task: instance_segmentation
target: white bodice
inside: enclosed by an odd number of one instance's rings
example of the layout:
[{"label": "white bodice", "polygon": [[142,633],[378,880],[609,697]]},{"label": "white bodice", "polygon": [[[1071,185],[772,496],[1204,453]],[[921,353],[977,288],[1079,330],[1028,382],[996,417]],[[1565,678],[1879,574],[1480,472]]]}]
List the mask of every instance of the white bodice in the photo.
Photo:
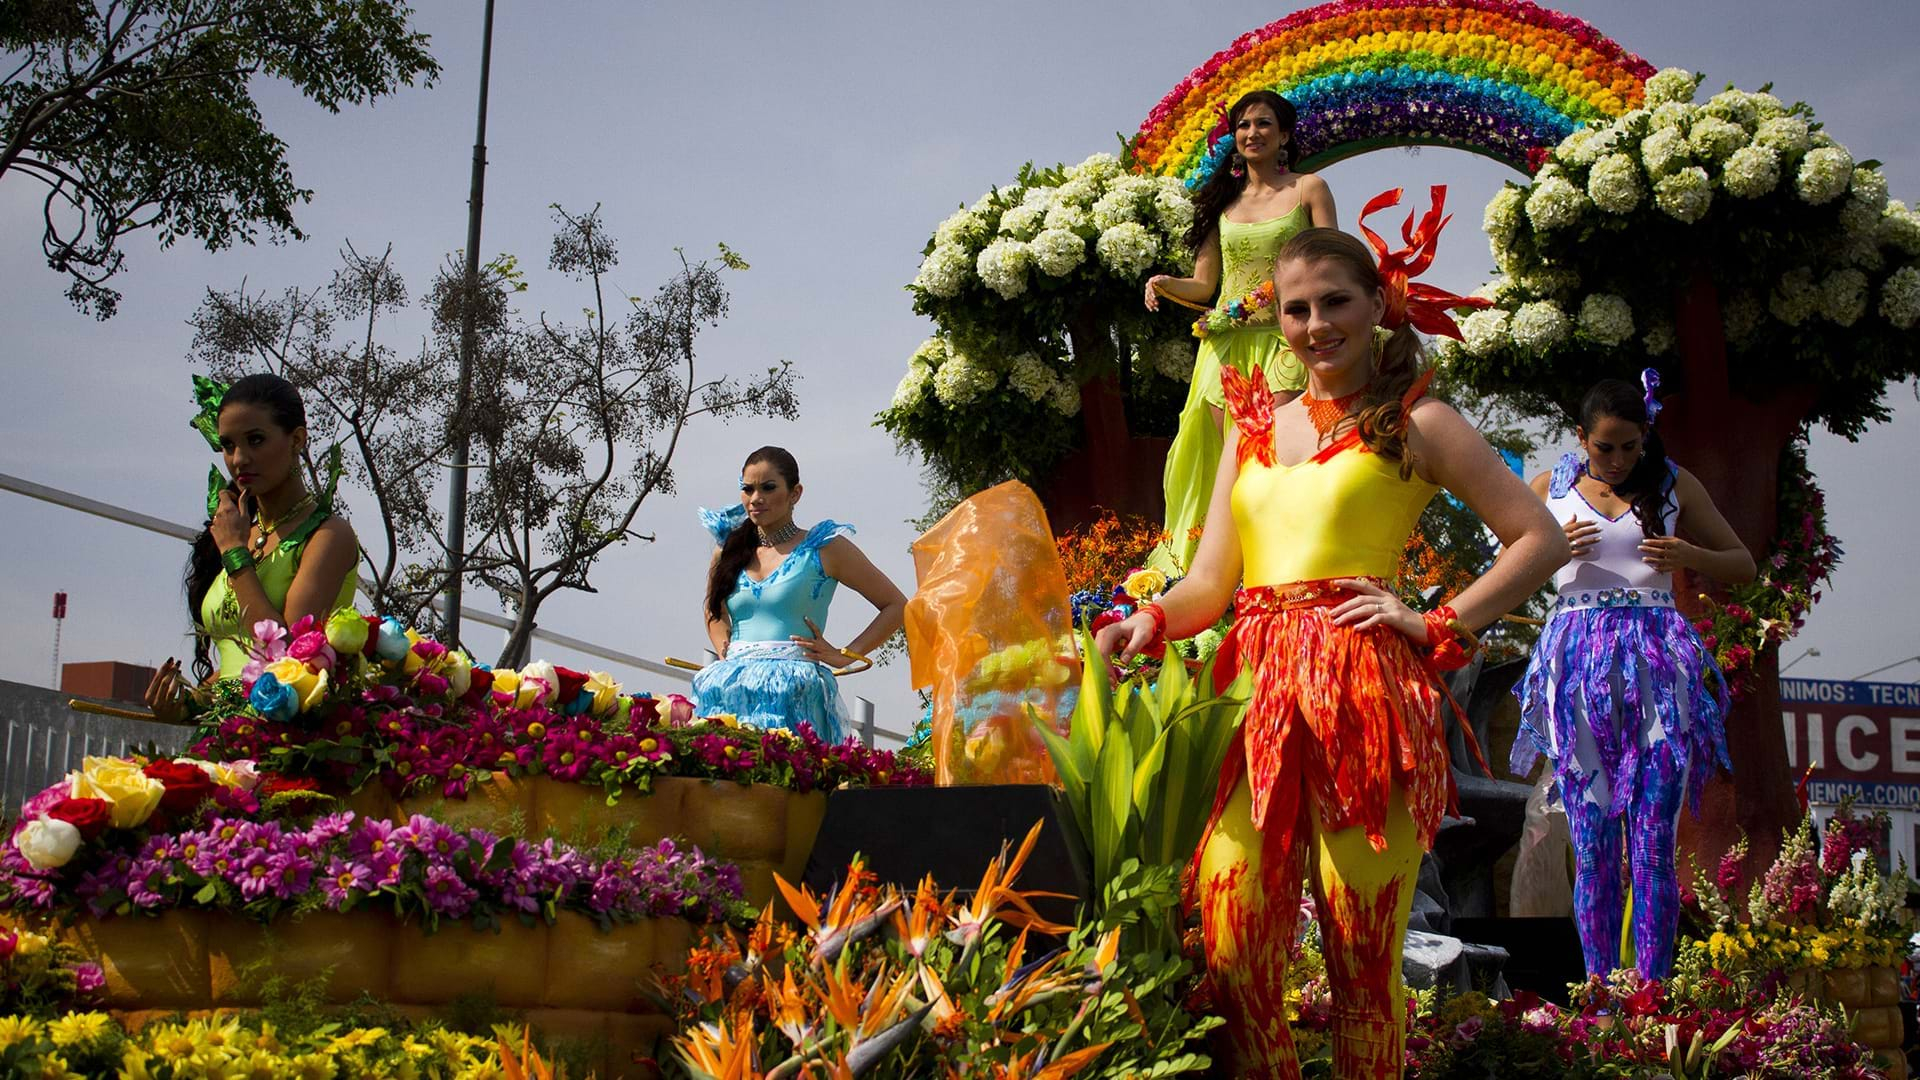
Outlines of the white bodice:
[{"label": "white bodice", "polygon": [[1557,473],[1546,505],[1562,527],[1572,517],[1597,523],[1601,532],[1598,541],[1585,556],[1572,558],[1554,576],[1555,589],[1564,597],[1571,593],[1618,588],[1672,591],[1672,574],[1657,572],[1643,560],[1639,547],[1645,537],[1642,525],[1629,508],[1617,518],[1609,518],[1591,505],[1578,489],[1577,472],[1568,478],[1565,464]]}]

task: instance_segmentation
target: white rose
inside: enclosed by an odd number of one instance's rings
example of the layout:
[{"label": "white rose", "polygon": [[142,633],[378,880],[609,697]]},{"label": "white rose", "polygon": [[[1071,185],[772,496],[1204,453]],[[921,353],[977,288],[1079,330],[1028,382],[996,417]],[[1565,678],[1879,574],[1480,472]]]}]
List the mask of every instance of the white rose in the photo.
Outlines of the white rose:
[{"label": "white rose", "polygon": [[524,708],[535,703],[553,703],[560,689],[560,680],[553,664],[545,661],[536,661],[525,666],[520,670],[521,684],[519,707]]},{"label": "white rose", "polygon": [[60,868],[71,860],[81,844],[81,834],[75,826],[67,822],[43,816],[27,823],[14,835],[14,844],[21,854],[34,869],[44,871]]}]

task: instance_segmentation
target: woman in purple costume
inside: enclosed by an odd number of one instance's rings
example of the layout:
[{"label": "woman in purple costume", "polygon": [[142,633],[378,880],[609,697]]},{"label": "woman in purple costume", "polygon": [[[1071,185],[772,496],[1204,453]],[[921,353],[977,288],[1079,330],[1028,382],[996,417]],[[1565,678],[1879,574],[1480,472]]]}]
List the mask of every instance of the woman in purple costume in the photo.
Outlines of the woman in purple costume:
[{"label": "woman in purple costume", "polygon": [[1723,724],[1728,692],[1712,654],[1674,602],[1673,571],[1683,569],[1732,584],[1752,580],[1756,564],[1696,477],[1668,461],[1654,427],[1658,378],[1650,368],[1642,377],[1646,391],[1618,379],[1599,382],[1581,400],[1576,431],[1584,455],[1566,454],[1552,471],[1533,478],[1532,486],[1563,524],[1574,555],[1554,579],[1558,598],[1515,693],[1521,700],[1522,728],[1511,755],[1514,772],[1525,775],[1540,754],[1549,759],[1568,817],[1576,859],[1575,912],[1588,974],[1605,974],[1618,967],[1624,917],[1623,860],[1631,866],[1633,947],[1638,969],[1645,976],[1664,979],[1672,969],[1679,905],[1674,833],[1683,798],[1697,810],[1699,794],[1715,763],[1729,768]]}]

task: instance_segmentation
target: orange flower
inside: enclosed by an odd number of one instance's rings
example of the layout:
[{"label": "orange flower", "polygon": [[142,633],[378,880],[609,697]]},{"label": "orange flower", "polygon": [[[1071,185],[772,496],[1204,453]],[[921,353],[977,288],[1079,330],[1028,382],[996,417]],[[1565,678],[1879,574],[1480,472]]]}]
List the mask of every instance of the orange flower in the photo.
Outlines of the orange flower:
[{"label": "orange flower", "polygon": [[1031,853],[1041,830],[1041,822],[1036,822],[1027,835],[1017,853],[1009,863],[1005,844],[1000,855],[988,866],[971,900],[948,917],[952,926],[947,935],[950,940],[970,949],[989,921],[999,921],[1015,927],[1030,928],[1043,933],[1063,935],[1071,932],[1072,927],[1049,922],[1040,917],[1030,902],[1030,898],[1050,898],[1073,899],[1066,894],[1038,891],[1019,892],[1011,887]]},{"label": "orange flower", "polygon": [[933,877],[928,873],[919,884],[910,907],[895,910],[892,915],[893,926],[897,937],[910,954],[917,959],[921,958],[933,935],[932,926],[941,920],[945,904],[937,892]]}]

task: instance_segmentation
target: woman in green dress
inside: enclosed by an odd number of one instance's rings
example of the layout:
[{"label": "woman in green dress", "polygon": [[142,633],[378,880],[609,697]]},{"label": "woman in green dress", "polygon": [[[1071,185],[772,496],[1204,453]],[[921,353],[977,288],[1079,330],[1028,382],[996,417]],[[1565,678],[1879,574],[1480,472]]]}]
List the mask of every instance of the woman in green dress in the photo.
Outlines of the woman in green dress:
[{"label": "woman in green dress", "polygon": [[[1233,141],[1229,167],[1216,169],[1195,195],[1195,216],[1185,240],[1196,256],[1192,277],[1155,276],[1145,284],[1145,305],[1156,312],[1163,295],[1193,307],[1211,303],[1218,311],[1272,280],[1275,257],[1290,237],[1309,227],[1338,228],[1332,192],[1319,176],[1290,171],[1299,156],[1293,138],[1295,112],[1291,104],[1272,90],[1256,90],[1241,97],[1228,112],[1228,137]],[[1166,462],[1164,474],[1166,542],[1148,561],[1171,575],[1184,574],[1198,543],[1192,531],[1203,522],[1222,448],[1223,394],[1220,369],[1230,365],[1244,374],[1259,365],[1283,403],[1304,388],[1304,368],[1289,352],[1270,305],[1244,324],[1216,330],[1201,340],[1190,388]]]},{"label": "woman in green dress", "polygon": [[[186,591],[197,643],[192,669],[199,682],[238,676],[247,663],[253,624],[267,619],[288,627],[309,614],[323,621],[336,608],[351,606],[357,582],[358,543],[352,528],[308,488],[300,459],[307,440],[304,406],[294,385],[276,375],[257,374],[240,378],[220,397],[215,422],[219,449],[231,481],[221,493],[207,528],[195,539],[186,574]],[[188,691],[177,660],[169,658],[150,683],[145,699],[160,720],[177,720],[182,716]],[[209,657],[210,651],[219,657],[217,672]]]}]

